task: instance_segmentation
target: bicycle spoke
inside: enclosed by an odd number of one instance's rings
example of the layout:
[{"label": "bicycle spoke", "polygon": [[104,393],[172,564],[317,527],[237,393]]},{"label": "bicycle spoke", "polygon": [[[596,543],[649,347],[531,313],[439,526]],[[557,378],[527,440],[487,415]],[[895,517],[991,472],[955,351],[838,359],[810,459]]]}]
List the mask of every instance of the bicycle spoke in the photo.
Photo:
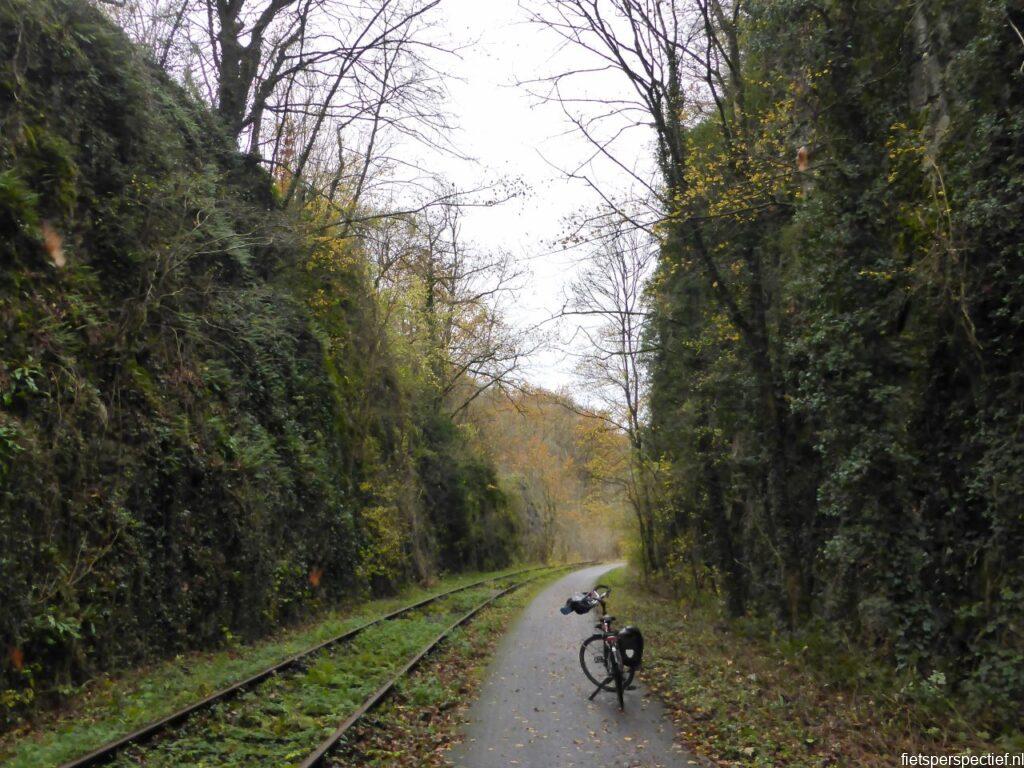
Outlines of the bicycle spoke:
[{"label": "bicycle spoke", "polygon": [[[602,618],[597,628],[599,632],[584,640],[579,650],[579,662],[585,676],[596,687],[589,697],[592,702],[599,692],[603,691],[616,693],[620,709],[624,709],[624,690],[631,690],[635,669],[623,665],[620,649],[615,645],[618,636],[612,627],[613,618],[604,611],[604,600],[609,590],[605,587],[596,604],[602,605]],[[597,594],[596,588],[591,594]],[[583,614],[588,611],[576,611]]]}]

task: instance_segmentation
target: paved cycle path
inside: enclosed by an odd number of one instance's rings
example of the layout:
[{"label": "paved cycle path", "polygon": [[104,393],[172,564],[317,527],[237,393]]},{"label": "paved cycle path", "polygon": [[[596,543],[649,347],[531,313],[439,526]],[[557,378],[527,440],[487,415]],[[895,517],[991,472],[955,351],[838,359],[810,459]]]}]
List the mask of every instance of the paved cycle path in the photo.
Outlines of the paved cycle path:
[{"label": "paved cycle path", "polygon": [[[619,712],[614,694],[600,693],[593,702],[587,700],[593,689],[577,663],[580,642],[594,632],[595,614],[562,616],[558,610],[573,591],[587,591],[605,573],[618,566],[614,564],[586,568],[566,576],[538,594],[500,644],[477,701],[471,706],[463,740],[448,756],[458,768],[672,768],[703,765],[673,742],[673,727],[659,701],[640,686],[626,693],[626,712]],[[617,617],[618,627],[628,623],[628,617],[617,615],[614,590],[609,599],[609,612]]]}]

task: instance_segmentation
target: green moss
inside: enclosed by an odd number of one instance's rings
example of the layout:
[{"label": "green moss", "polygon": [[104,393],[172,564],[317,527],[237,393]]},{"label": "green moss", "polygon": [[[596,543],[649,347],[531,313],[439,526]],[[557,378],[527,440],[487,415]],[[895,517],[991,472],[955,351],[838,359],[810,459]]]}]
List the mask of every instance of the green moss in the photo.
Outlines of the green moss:
[{"label": "green moss", "polygon": [[0,226],[5,232],[12,233],[26,231],[35,231],[39,221],[38,209],[39,195],[11,169],[0,171],[0,217]]},{"label": "green moss", "polygon": [[[429,589],[418,588],[406,589],[398,596],[329,612],[314,623],[278,634],[270,639],[251,645],[234,644],[225,650],[207,653],[192,653],[120,676],[98,678],[88,685],[69,710],[45,717],[28,733],[10,733],[0,738],[0,757],[9,768],[57,764],[83,754],[104,743],[288,657],[323,641],[425,597],[492,576],[500,577],[502,572],[471,573],[445,578]],[[379,657],[374,665],[392,663],[396,660]]]},{"label": "green moss", "polygon": [[[255,638],[324,609],[342,596],[392,589],[412,576],[409,516],[445,522],[440,505],[450,503],[469,539],[445,547],[437,564],[451,571],[478,563],[508,563],[512,550],[486,538],[488,514],[504,520],[501,500],[485,487],[493,478],[458,438],[441,429],[419,430],[419,420],[445,422],[432,398],[420,416],[407,403],[422,394],[399,391],[390,350],[381,337],[365,269],[353,258],[330,270],[313,265],[322,242],[300,213],[282,209],[267,171],[234,150],[212,114],[151,64],[91,4],[72,0],[12,0],[0,4],[0,279],[0,428],[0,460],[5,478],[0,496],[0,653],[16,652],[21,664],[0,664],[0,727],[62,699],[98,674],[183,651]],[[456,468],[444,477],[445,493],[420,492],[428,478],[411,467],[410,444],[423,443],[436,465]],[[382,530],[397,532],[389,555],[362,569],[372,526],[360,524],[362,506],[372,511]],[[41,232],[44,220],[60,241],[66,266],[48,265]],[[424,537],[419,576],[433,565],[434,542]],[[324,289],[331,305],[314,312],[310,297]],[[314,590],[312,572],[324,574]]]}]

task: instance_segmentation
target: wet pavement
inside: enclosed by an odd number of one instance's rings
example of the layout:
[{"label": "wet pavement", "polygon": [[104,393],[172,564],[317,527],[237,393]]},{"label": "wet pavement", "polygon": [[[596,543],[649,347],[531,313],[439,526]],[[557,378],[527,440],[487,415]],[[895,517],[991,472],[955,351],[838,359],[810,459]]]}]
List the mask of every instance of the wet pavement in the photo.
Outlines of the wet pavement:
[{"label": "wet pavement", "polygon": [[[626,710],[620,713],[614,693],[601,693],[592,701],[587,700],[593,689],[577,663],[580,642],[593,633],[597,613],[564,616],[558,611],[572,592],[589,590],[601,576],[618,564],[588,567],[564,577],[536,596],[501,642],[476,702],[471,707],[463,741],[448,755],[456,767],[467,768],[671,768],[703,765],[673,742],[674,729],[659,700],[639,686],[626,692]],[[608,601],[609,612],[617,617],[616,626],[628,624],[628,617],[616,615],[614,590]]]}]

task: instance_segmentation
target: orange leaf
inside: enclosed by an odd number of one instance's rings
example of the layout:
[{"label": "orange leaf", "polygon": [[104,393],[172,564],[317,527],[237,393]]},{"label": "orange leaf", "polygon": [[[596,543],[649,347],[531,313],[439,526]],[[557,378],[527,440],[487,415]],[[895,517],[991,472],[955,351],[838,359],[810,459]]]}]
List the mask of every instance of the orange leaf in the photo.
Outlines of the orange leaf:
[{"label": "orange leaf", "polygon": [[49,222],[43,221],[41,227],[41,231],[43,238],[43,246],[53,265],[58,268],[63,268],[66,264],[66,260],[63,249],[63,242],[61,237]]},{"label": "orange leaf", "polygon": [[798,170],[802,172],[807,170],[809,166],[809,152],[807,146],[802,146],[798,149],[797,156],[797,164]]}]

